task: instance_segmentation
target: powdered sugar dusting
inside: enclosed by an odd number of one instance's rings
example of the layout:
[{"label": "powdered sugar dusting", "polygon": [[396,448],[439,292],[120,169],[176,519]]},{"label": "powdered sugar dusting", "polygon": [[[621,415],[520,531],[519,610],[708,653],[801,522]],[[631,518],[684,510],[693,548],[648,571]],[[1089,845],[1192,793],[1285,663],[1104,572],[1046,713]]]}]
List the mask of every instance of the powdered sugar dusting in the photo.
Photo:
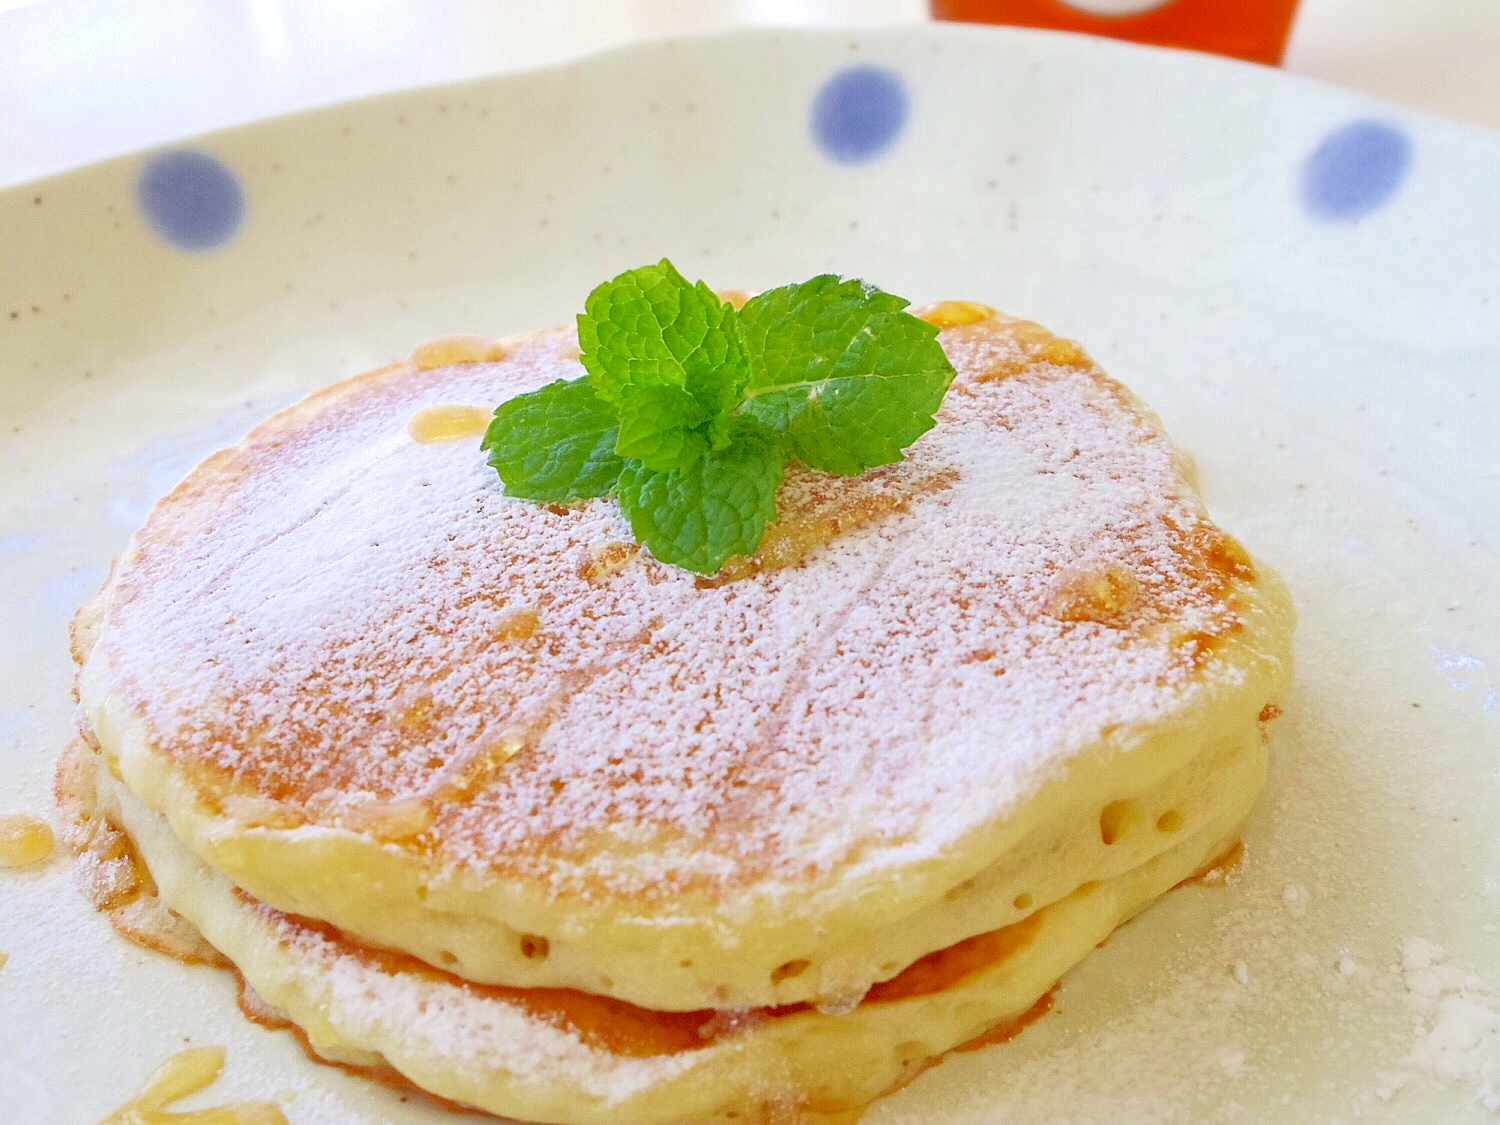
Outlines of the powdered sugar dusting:
[{"label": "powdered sugar dusting", "polygon": [[[641,553],[591,580],[588,561],[631,536],[612,500],[559,510],[508,498],[475,443],[415,444],[405,430],[413,411],[444,402],[491,403],[579,371],[563,332],[542,333],[509,347],[504,361],[430,370],[388,369],[321,393],[204,465],[153,513],[118,572],[97,652],[161,753],[334,824],[372,801],[421,801],[400,843],[452,862],[545,881],[560,892],[600,887],[663,899],[692,887],[760,885],[857,863],[877,867],[937,853],[1021,802],[1107,726],[1150,722],[1214,679],[1192,674],[1214,637],[1240,624],[1225,592],[1238,555],[1206,520],[1155,423],[1097,369],[1033,361],[1001,324],[943,333],[959,375],[935,427],[898,463],[847,487],[900,490],[904,503],[840,535],[793,566],[710,587]],[[1057,611],[1060,588],[1106,570],[1129,576],[1130,603],[1093,619]],[[795,506],[798,487],[826,495],[828,480],[793,482],[782,503]],[[535,629],[516,630],[517,614],[534,614]]]},{"label": "powdered sugar dusting", "polygon": [[291,952],[308,989],[326,995],[326,1010],[339,1021],[339,1031],[354,1043],[401,1042],[418,1058],[436,1058],[477,1085],[486,1081],[501,1058],[517,1083],[544,1089],[562,1079],[586,1094],[610,1100],[625,1100],[700,1063],[690,1051],[633,1058],[592,1047],[571,1031],[548,1024],[520,1004],[486,994],[487,990],[435,978],[430,971],[387,971],[339,941],[257,903],[250,908],[279,944]]},{"label": "powdered sugar dusting", "polygon": [[[1435,1075],[1471,1086],[1480,1105],[1500,1116],[1500,990],[1478,975],[1448,963],[1444,948],[1424,938],[1412,938],[1402,947],[1400,967],[1415,1022],[1415,1034],[1410,1059],[1414,1065]],[[1406,1084],[1406,1076],[1398,1071],[1389,1075],[1392,1096]]]}]

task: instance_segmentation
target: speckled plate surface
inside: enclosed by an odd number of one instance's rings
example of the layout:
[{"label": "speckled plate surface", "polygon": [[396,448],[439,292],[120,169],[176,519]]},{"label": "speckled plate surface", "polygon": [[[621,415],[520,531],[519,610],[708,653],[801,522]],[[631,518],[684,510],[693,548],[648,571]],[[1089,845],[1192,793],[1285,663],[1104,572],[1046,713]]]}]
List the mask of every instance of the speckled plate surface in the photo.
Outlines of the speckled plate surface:
[{"label": "speckled plate surface", "polygon": [[[1076,337],[1159,410],[1177,441],[1197,456],[1211,509],[1290,581],[1300,607],[1299,680],[1275,733],[1273,780],[1250,825],[1237,885],[1171,894],[1065,979],[1055,1011],[1009,1045],[954,1058],[869,1112],[869,1123],[1486,1121],[1500,1111],[1500,249],[1500,140],[1255,67],[1066,37],[985,29],[926,28],[876,33],[758,33],[633,48],[558,69],[367,101],[212,135],[177,150],[122,159],[0,193],[0,808],[50,812],[50,768],[72,727],[65,622],[149,507],[196,459],[307,389],[404,355],[414,340],[450,332],[504,333],[566,320],[598,279],[663,255],[721,287],[764,287],[829,269],[866,277],[913,299],[976,298]],[[131,947],[83,904],[62,857],[0,883],[0,1122],[91,1123],[131,1097],[153,1066],[186,1044],[228,1046],[226,1074],[197,1104],[274,1096],[296,1124],[443,1122],[448,1113],[307,1061],[289,1036],[252,1027],[235,1010],[231,979]]]}]

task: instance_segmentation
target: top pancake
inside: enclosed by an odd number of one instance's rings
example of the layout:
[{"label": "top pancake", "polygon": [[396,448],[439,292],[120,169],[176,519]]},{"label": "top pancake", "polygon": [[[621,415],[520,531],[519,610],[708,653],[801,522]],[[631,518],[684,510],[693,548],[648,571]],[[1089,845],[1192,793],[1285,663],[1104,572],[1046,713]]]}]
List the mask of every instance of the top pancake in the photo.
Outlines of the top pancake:
[{"label": "top pancake", "polygon": [[345,924],[331,886],[407,887],[413,910],[486,911],[517,930],[586,944],[627,924],[655,945],[678,923],[731,948],[758,926],[800,926],[808,936],[900,918],[982,868],[1087,774],[1102,786],[1179,767],[1197,743],[1160,754],[1151,741],[1228,705],[1253,715],[1285,674],[1285,598],[1207,517],[1154,418],[1075,346],[1001,317],[942,333],[958,374],[937,421],[902,462],[852,480],[792,471],[780,497],[782,520],[759,552],[706,581],[638,552],[612,499],[554,508],[507,497],[475,440],[420,444],[407,431],[414,412],[440,403],[484,406],[580,372],[573,333],[557,329],[507,341],[497,362],[382,368],[311,396],[206,461],[155,508],[112,574],[79,686],[86,717],[132,791],[167,815],[188,846],[273,905]]}]

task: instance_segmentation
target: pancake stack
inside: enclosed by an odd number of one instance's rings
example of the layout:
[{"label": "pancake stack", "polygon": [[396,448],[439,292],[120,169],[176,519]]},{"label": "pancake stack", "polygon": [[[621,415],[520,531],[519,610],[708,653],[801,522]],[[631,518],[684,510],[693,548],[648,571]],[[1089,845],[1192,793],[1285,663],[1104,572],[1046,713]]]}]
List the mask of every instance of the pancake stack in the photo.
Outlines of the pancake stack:
[{"label": "pancake stack", "polygon": [[976,305],[929,309],[957,375],[934,427],[898,463],[847,479],[791,468],[761,548],[706,579],[658,562],[635,544],[614,500],[551,507],[507,497],[476,436],[497,402],[579,372],[576,335],[558,328],[481,347],[449,342],[310,396],[204,462],[155,508],[74,630],[87,770],[111,822],[125,830],[162,900],[236,967],[265,1008],[296,1025],[320,1058],[392,1072],[444,1099],[518,1119],[569,1124],[789,1120],[851,1114],[960,1044],[1001,1039],[1038,1008],[1061,975],[1122,922],[1232,847],[1267,773],[1264,725],[1290,675],[1291,604],[1279,580],[1211,522],[1155,417],[1074,344]]}]

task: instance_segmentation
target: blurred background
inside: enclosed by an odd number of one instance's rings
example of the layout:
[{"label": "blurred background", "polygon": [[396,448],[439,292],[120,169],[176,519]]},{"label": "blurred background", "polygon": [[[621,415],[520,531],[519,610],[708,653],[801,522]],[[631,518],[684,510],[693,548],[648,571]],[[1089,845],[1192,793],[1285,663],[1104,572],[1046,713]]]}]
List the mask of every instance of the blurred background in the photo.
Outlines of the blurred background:
[{"label": "blurred background", "polygon": [[1500,0],[1301,0],[1116,0],[919,0],[0,0],[0,185],[24,181],[85,162],[240,122],[362,95],[554,62],[643,37],[713,31],[746,25],[896,24],[931,19],[933,6],[944,14],[1117,33],[1129,37],[1201,45],[1280,62],[1289,71],[1339,84],[1408,107],[1500,129]]}]

